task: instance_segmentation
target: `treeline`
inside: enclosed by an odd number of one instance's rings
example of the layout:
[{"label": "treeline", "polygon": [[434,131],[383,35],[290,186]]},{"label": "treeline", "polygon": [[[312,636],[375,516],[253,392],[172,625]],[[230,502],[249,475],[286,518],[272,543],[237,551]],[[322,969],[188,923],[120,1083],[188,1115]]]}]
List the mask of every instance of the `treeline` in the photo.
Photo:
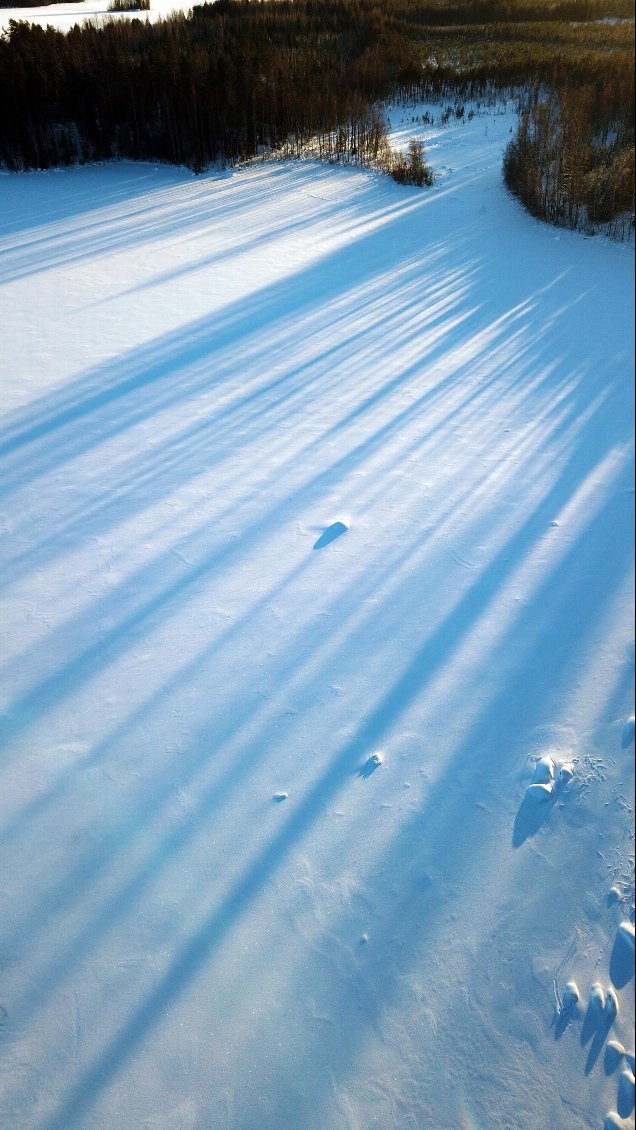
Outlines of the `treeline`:
[{"label": "treeline", "polygon": [[633,71],[607,76],[603,87],[593,86],[563,87],[551,90],[537,89],[530,94],[520,116],[518,128],[504,155],[504,178],[507,185],[531,213],[556,225],[587,231],[602,229],[615,238],[628,239],[633,228],[635,183],[634,120],[634,76]]},{"label": "treeline", "polygon": [[[380,102],[400,94],[469,97],[494,88],[527,87],[549,90],[558,101],[564,89],[592,88],[595,96],[585,103],[597,128],[607,134],[601,158],[605,168],[620,126],[622,142],[629,136],[624,111],[631,76],[633,100],[633,24],[620,22],[634,13],[634,0],[501,0],[275,0],[220,0],[152,24],[135,18],[73,27],[68,33],[13,21],[0,42],[0,163],[11,171],[119,157],[168,161],[201,171],[212,162],[233,162],[276,151],[299,154],[309,146],[323,158],[378,163],[400,179],[426,183],[431,178],[417,145],[403,157],[389,153]],[[528,168],[537,131],[532,114],[540,114],[538,101],[527,109],[525,140],[519,136],[520,167]],[[565,114],[552,107],[552,121],[565,122]],[[602,148],[591,146],[592,165]],[[519,180],[515,190],[526,199]]]},{"label": "treeline", "polygon": [[150,8],[150,0],[111,0],[107,7],[107,12],[129,13],[137,11],[148,11]]},{"label": "treeline", "polygon": [[389,93],[393,84],[416,74],[415,54],[409,44],[382,42],[384,20],[358,19],[355,5],[309,0],[264,4],[219,0],[218,4],[195,8],[191,19],[179,15],[151,24],[135,19],[74,27],[67,33],[14,22],[0,46],[0,162],[12,170],[118,157],[164,160],[201,170],[213,161],[237,161],[285,144],[299,151],[311,138],[320,137],[325,150],[341,148],[343,129],[349,144],[361,151],[381,145],[380,122],[371,107]]},{"label": "treeline", "polygon": [[[13,8],[24,8],[39,7],[43,6],[40,0],[17,0],[17,4],[10,0],[0,0],[0,9]],[[83,0],[46,0],[45,6],[69,2],[79,4]]]}]

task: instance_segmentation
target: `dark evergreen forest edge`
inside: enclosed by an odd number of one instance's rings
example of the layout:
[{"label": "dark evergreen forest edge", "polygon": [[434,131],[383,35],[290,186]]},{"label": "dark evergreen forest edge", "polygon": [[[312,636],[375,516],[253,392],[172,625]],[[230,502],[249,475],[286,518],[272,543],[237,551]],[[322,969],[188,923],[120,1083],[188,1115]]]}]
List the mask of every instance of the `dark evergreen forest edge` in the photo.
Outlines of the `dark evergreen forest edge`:
[{"label": "dark evergreen forest edge", "polygon": [[67,33],[14,20],[0,40],[0,165],[14,171],[117,158],[166,161],[202,171],[214,163],[235,163],[275,153],[372,164],[409,183],[432,183],[422,147],[414,140],[404,156],[390,151],[382,103],[395,98],[448,98],[461,117],[463,100],[514,94],[521,102],[520,125],[503,159],[506,184],[533,213],[556,223],[583,228],[603,224],[613,235],[626,236],[634,210],[634,0],[453,0],[220,0],[151,24],[136,18],[75,26]]}]

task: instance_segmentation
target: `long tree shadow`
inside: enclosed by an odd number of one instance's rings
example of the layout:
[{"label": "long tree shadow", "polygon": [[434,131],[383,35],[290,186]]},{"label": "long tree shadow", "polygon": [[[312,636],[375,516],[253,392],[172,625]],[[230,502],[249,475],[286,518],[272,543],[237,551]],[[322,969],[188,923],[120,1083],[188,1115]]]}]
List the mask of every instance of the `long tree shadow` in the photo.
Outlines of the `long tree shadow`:
[{"label": "long tree shadow", "polygon": [[[328,769],[292,812],[282,830],[271,840],[194,937],[184,947],[167,974],[58,1109],[53,1119],[40,1124],[49,1130],[58,1125],[72,1126],[96,1097],[97,1093],[115,1076],[167,1007],[189,986],[200,967],[212,958],[238,920],[243,917],[295,844],[305,836],[370,745],[378,742],[405,712],[431,676],[455,650],[459,638],[484,611],[483,599],[470,592],[466,604],[448,619],[375,708],[353,738],[333,759]],[[616,495],[615,493],[574,545],[559,568],[560,582],[549,576],[533,598],[534,608],[542,612],[534,639],[522,650],[521,671],[532,666],[534,649],[545,654],[545,634],[555,630],[555,625],[567,623],[579,598],[573,576],[585,576],[588,566],[585,556],[590,553],[596,561],[606,529],[615,529]],[[512,715],[517,727],[542,716],[540,703],[516,699],[506,681],[498,702],[487,707],[498,720],[494,726],[483,716],[453,758],[444,780],[456,774],[458,765],[465,766],[467,749],[474,749],[478,734],[480,747],[502,748],[503,735],[510,732]],[[570,671],[568,651],[577,652],[582,641],[564,633],[566,645],[552,651],[552,663],[542,671],[543,696],[540,700],[545,717],[550,717],[559,699],[561,683]],[[412,894],[400,888],[400,911],[391,915],[392,930],[396,921],[403,922]],[[590,1070],[606,1037],[598,1029],[587,1061]],[[621,576],[626,568],[626,555],[617,552],[611,571]],[[443,817],[454,829],[462,824],[457,812],[450,821],[447,805]],[[490,577],[483,596],[500,586]],[[615,582],[608,576],[608,600],[615,588]],[[466,804],[466,793],[460,790],[457,803]],[[443,836],[440,852],[449,850]],[[512,699],[504,711],[503,701]],[[468,791],[471,805],[473,793]]]},{"label": "long tree shadow", "polygon": [[[31,175],[30,192],[38,201],[38,223],[27,228],[27,214],[22,207],[21,177],[11,178],[5,186],[5,207],[0,225],[4,245],[0,257],[4,282],[62,267],[66,269],[105,254],[110,254],[174,235],[194,239],[201,226],[226,223],[245,210],[240,174],[229,169],[195,178],[181,170],[162,165],[153,170],[131,161],[99,167],[99,204],[95,204],[96,194],[91,168],[65,170],[65,194],[50,193],[51,173]],[[280,234],[295,229],[291,216],[281,217],[278,226],[250,236],[250,226],[258,230],[259,211],[272,200],[274,193],[284,198],[284,184],[292,178],[283,165],[270,164],[250,171],[250,192],[257,221],[251,225],[244,222],[225,229],[224,249],[219,249],[220,257],[261,248]],[[294,168],[293,181],[305,178],[315,191],[316,183],[329,178],[329,171],[319,164]],[[179,277],[179,269],[161,273],[133,289],[120,291],[124,295],[137,292],[143,285],[156,285]],[[333,200],[316,201],[311,213],[318,220],[333,219]],[[190,270],[206,264],[207,259],[191,262]]]},{"label": "long tree shadow", "polygon": [[[154,616],[163,605],[167,614],[176,599],[182,601],[189,590],[222,564],[227,568],[240,552],[244,552],[249,540],[253,543],[267,535],[272,525],[277,525],[284,513],[292,513],[302,497],[314,496],[331,481],[336,481],[385,442],[400,422],[399,418],[376,430],[352,452],[347,452],[327,470],[300,487],[298,491],[286,498],[283,504],[250,528],[249,534],[210,556],[198,566],[192,568],[186,577],[182,577],[146,602],[145,606],[136,606],[131,619],[124,619],[113,632],[110,639],[101,639],[96,647],[85,652],[64,671],[58,671],[48,683],[33,689],[26,698],[15,704],[5,723],[7,737],[11,734],[14,726],[21,725],[23,719],[35,720],[53,701],[57,702],[64,687],[75,687],[81,671],[84,680],[96,671],[96,664],[102,665],[118,653],[120,646],[125,646],[128,632]],[[162,560],[154,561],[149,571],[145,569],[128,582],[127,589],[134,591],[137,587],[147,591],[153,588],[152,575],[165,576],[165,560],[171,565],[171,549]],[[178,548],[190,555],[193,547],[187,542]],[[430,395],[424,394],[417,409],[422,411]],[[207,531],[197,535],[197,541],[210,541]],[[443,389],[435,388],[431,395],[436,398],[442,394]],[[99,612],[94,606],[89,612],[92,621]],[[412,416],[412,409],[405,409],[403,415],[405,420]],[[452,377],[456,383],[461,376],[460,372]],[[398,379],[400,383],[406,378],[403,373]],[[386,395],[383,389],[377,397]],[[314,446],[320,446],[321,441],[315,441]]]},{"label": "long tree shadow", "polygon": [[[29,569],[75,546],[93,529],[102,536],[125,515],[137,513],[152,502],[157,495],[200,473],[202,460],[208,470],[225,463],[236,450],[237,442],[243,446],[260,437],[266,424],[272,429],[293,412],[312,411],[320,394],[327,391],[322,380],[307,381],[306,364],[286,370],[282,376],[266,384],[255,393],[241,394],[216,413],[207,412],[204,420],[187,426],[159,451],[149,451],[141,466],[137,455],[121,468],[116,479],[113,475],[101,499],[82,504],[80,512],[67,514],[62,531],[58,531],[29,550],[7,559],[3,574],[7,582]],[[409,379],[411,373],[401,370],[396,377],[383,383],[382,388],[353,408],[330,429],[305,445],[301,451],[292,451],[287,464],[290,468],[301,457],[306,460],[364,414],[375,409]],[[329,349],[319,360],[330,368],[340,359],[332,354],[343,353],[342,362],[346,363],[348,353],[355,348],[357,335],[349,335],[345,342]],[[445,394],[445,383],[429,391],[421,400],[420,408],[431,404]],[[374,434],[373,441],[365,450],[369,452],[383,440],[384,429]],[[411,408],[393,420],[396,428],[414,412]],[[425,360],[433,362],[436,356],[428,354]],[[448,298],[451,307],[459,300]],[[212,451],[207,447],[213,438],[214,444]]]},{"label": "long tree shadow", "polygon": [[[555,515],[574,507],[581,489],[592,483],[584,497],[587,513],[548,573],[538,573],[530,599],[509,614],[490,657],[500,678],[466,731],[452,746],[452,754],[420,813],[405,823],[383,862],[396,881],[376,925],[373,990],[367,972],[352,964],[352,986],[327,984],[323,991],[335,1020],[334,1034],[323,1039],[338,1079],[345,1080],[369,1031],[399,995],[401,980],[437,937],[441,900],[426,874],[450,875],[469,855],[477,866],[493,836],[487,832],[481,841],[466,814],[482,784],[480,759],[496,750],[503,767],[515,757],[515,734],[559,713],[575,670],[583,670],[594,633],[623,578],[629,559],[630,525],[625,520],[625,491],[630,486],[610,391],[594,402],[590,383],[567,391],[553,410],[566,436],[555,468],[525,514],[518,500],[514,521],[499,526],[496,550],[431,625],[422,628],[423,642],[409,649],[402,669],[371,685],[374,698],[349,739],[322,738],[334,752],[297,801],[280,808],[283,823],[241,863],[236,880],[216,900],[152,986],[113,1032],[108,1028],[89,1066],[80,1066],[54,1111],[40,1120],[41,1130],[75,1126],[155,1031],[159,1020],[222,952],[230,936],[251,913],[295,851],[317,827],[328,805],[351,787],[356,769],[426,695],[439,673],[453,670],[466,639],[502,606],[501,595],[539,546]],[[381,453],[389,472],[405,454],[430,453],[462,404],[468,425],[485,427],[479,411],[498,402],[497,378],[456,401],[471,363],[419,394],[414,407],[399,404],[381,424],[372,413],[444,354],[444,333],[437,349],[428,349],[363,401],[358,394],[324,433],[300,449],[313,458],[328,439],[364,419],[369,432],[266,502],[231,547],[219,536],[211,550],[209,529],[196,529],[184,546],[196,561],[186,576],[167,571],[167,554],[159,554],[102,602],[95,600],[71,625],[78,647],[49,674],[39,674],[15,705],[6,733],[15,739],[129,648],[132,635],[180,613],[188,599],[267,543],[271,533]],[[347,293],[339,274],[351,274],[352,257],[337,252],[330,261],[328,279],[319,296],[308,297],[317,275],[307,268],[290,283],[255,296],[250,310],[233,309],[228,328],[204,320],[128,356],[137,375],[118,381],[113,365],[107,370],[113,398],[97,387],[106,370],[99,368],[67,398],[51,398],[36,414],[16,416],[13,436],[16,483],[50,472],[97,442],[85,430],[97,422],[100,438],[135,425],[157,387],[144,385],[143,365],[160,366],[161,407],[169,411],[184,393],[167,387],[183,349],[194,367],[190,392],[204,383],[198,368],[224,343],[254,337],[262,313],[283,325],[291,312],[299,318],[316,303]],[[271,718],[247,736],[232,718],[218,727],[222,704],[215,702],[207,723],[222,745],[237,740],[237,759],[203,787],[195,810],[158,834],[156,844],[130,876],[119,877],[118,864],[143,825],[161,813],[173,781],[144,782],[130,814],[89,864],[67,872],[49,897],[63,909],[110,866],[116,882],[49,967],[50,980],[30,995],[33,1010],[63,983],[106,929],[121,930],[169,859],[174,860],[248,780],[257,763],[259,749],[276,741]],[[277,687],[298,684],[310,692],[318,670],[326,681],[332,659],[345,668],[369,641],[399,631],[401,615],[421,602],[417,552],[411,547],[385,565],[398,571],[385,605],[356,620],[355,586],[361,598],[372,592],[354,581],[335,609],[343,632],[331,648],[327,629],[315,639],[323,660],[314,666],[293,635],[275,673]],[[293,1049],[282,1041],[277,1066],[279,1126],[290,1125],[284,1076],[292,1057],[308,1082],[302,1109],[308,1125],[326,1099],[323,1078],[308,1069],[317,1042]],[[512,325],[505,319],[493,329],[492,302],[475,303],[457,346],[468,346],[481,325],[485,338],[471,352],[472,363],[482,365],[489,349],[501,347]],[[224,649],[264,603],[325,560],[309,552],[246,611],[243,621],[218,637]],[[486,451],[485,440],[456,469],[470,481],[449,498],[447,508],[485,505],[476,468]],[[127,720],[141,726],[157,706],[163,691],[180,689],[196,676],[198,654]],[[192,740],[190,751],[176,771],[178,783],[188,783],[207,763],[204,741]],[[349,852],[336,869],[352,866],[373,891],[376,877],[353,832]],[[580,621],[580,605],[590,576],[602,577],[598,601],[588,623]],[[117,624],[98,639],[90,632],[90,621],[117,604]],[[553,339],[523,360],[528,370],[553,362]],[[253,401],[255,435],[261,403],[257,390],[228,408],[226,423]],[[98,761],[128,735],[125,721],[94,750]],[[566,385],[572,359],[565,353],[544,382]],[[518,456],[530,476],[532,455],[542,452],[539,429]],[[521,306],[522,317],[539,317],[550,308],[551,294]],[[264,386],[282,409],[289,390],[285,376]],[[365,1006],[358,1023],[344,1023],[355,995]],[[390,245],[390,224],[386,236],[372,245],[375,265]],[[484,284],[485,275],[470,265],[463,276],[473,288]],[[444,404],[443,417],[427,424],[426,415],[438,401]],[[339,930],[356,931],[355,913],[335,924]],[[181,467],[184,477],[195,475],[200,453]],[[151,473],[158,492],[165,488],[158,459]],[[299,366],[297,419],[305,410]],[[390,272],[378,293],[390,299]],[[34,898],[32,927],[43,919]],[[17,463],[33,445],[34,462]],[[392,448],[394,434],[404,429],[403,443]],[[262,1052],[246,1037],[258,1065]],[[414,847],[405,868],[404,843]],[[298,984],[292,979],[288,990],[290,1002]],[[97,520],[117,519],[105,509]],[[326,372],[320,394],[330,389]],[[363,284],[363,267],[352,279]],[[510,479],[519,488],[521,470]],[[346,367],[346,349],[337,362]],[[301,282],[302,298],[292,295]]]},{"label": "long tree shadow", "polygon": [[[364,983],[357,962],[351,962],[352,986],[348,992],[340,981],[332,993],[327,989],[321,1007],[332,1019],[332,1072],[344,1088],[360,1047],[393,1001],[398,1003],[407,971],[433,949],[441,912],[453,902],[452,876],[458,877],[468,858],[477,872],[480,858],[499,833],[476,824],[469,813],[476,796],[483,795],[482,768],[491,762],[491,750],[501,755],[497,772],[505,770],[505,749],[514,750],[513,736],[530,723],[550,722],[567,692],[568,672],[586,638],[595,639],[596,621],[581,625],[581,633],[574,636],[566,630],[577,607],[580,589],[591,563],[580,561],[581,550],[599,564],[604,560],[604,536],[615,527],[615,512],[621,501],[613,498],[605,505],[592,529],[586,528],[561,566],[555,594],[554,577],[547,577],[535,595],[528,615],[541,612],[542,627],[532,644],[517,655],[495,699],[488,702],[458,746],[439,781],[431,789],[425,808],[414,817],[410,828],[402,828],[391,852],[383,851],[382,872],[382,920],[374,923],[374,984]],[[582,1043],[592,1040],[585,1071],[591,1072],[611,1028],[612,1018],[593,1009],[583,1024]],[[622,544],[609,578],[608,603],[615,583],[629,563]],[[328,1116],[324,1108],[314,1123],[311,1113],[321,1101],[320,1085],[307,1100],[307,1125],[318,1125]],[[365,1000],[364,1016],[359,1025],[347,1025],[346,1018],[360,994]],[[360,915],[357,907],[351,917],[337,926],[344,936],[354,937]],[[546,643],[553,631],[568,643],[555,653]],[[308,1065],[294,1056],[294,1069],[300,1078],[307,1079]],[[562,1035],[572,1016],[563,1012],[556,1027],[557,1039]],[[285,1120],[288,1099],[282,1095],[276,1116]],[[364,891],[375,885],[372,872],[359,884]],[[526,685],[542,692],[530,702],[524,691]],[[393,899],[387,897],[391,889],[385,877],[396,876]],[[541,655],[541,685],[537,689],[536,664]],[[518,625],[512,624],[507,643],[514,641]],[[424,881],[427,875],[437,877],[436,889]],[[317,1052],[317,1046],[307,1050],[308,1059]],[[304,971],[308,984],[313,980],[311,972]],[[281,1084],[285,1068],[281,1060]],[[321,1029],[321,1046],[326,1036]]]},{"label": "long tree shadow", "polygon": [[[47,904],[55,907],[58,916],[69,903],[76,900],[82,887],[90,887],[106,864],[112,867],[116,858],[148,822],[153,821],[165,800],[163,785],[158,792],[154,785],[145,799],[143,811],[139,810],[127,833],[118,825],[108,845],[104,844],[92,865],[82,858],[57,889],[50,884],[47,890]],[[182,851],[197,826],[186,822],[170,839],[170,852],[165,852],[166,845],[160,845],[157,852],[131,882],[123,885],[114,902],[109,902],[99,916],[73,947],[73,961],[86,950],[87,945],[122,914],[133,898],[138,898],[143,888],[153,877],[157,865],[165,866],[166,860],[173,858],[177,850]],[[244,777],[247,770],[254,762],[264,738],[255,744],[252,736],[247,757],[236,759],[224,783],[217,779],[208,800],[199,808],[199,819],[208,818],[228,797]],[[195,744],[192,759],[181,767],[179,782],[186,785],[194,773],[198,772],[200,756]],[[46,973],[47,984],[54,984],[63,971],[68,975],[70,955],[61,957]],[[212,726],[216,736],[216,744],[228,741],[233,734],[221,717]],[[99,762],[118,739],[116,733],[92,753],[90,761]],[[202,662],[200,655],[190,668],[181,673],[180,680],[188,682]],[[152,701],[139,715],[138,724],[154,709],[157,703]],[[23,950],[28,936],[23,925],[19,932],[20,944]],[[242,631],[239,623],[226,633],[226,645],[233,633]],[[42,910],[35,909],[33,920],[34,926],[41,920]],[[122,734],[128,731],[134,719],[126,722],[122,728]],[[328,668],[331,654],[326,650],[324,665]],[[277,677],[277,684],[283,686],[282,672]],[[163,687],[160,693],[164,697],[170,687]],[[222,644],[223,638],[215,644],[215,650]],[[204,731],[200,737],[204,745],[206,736]],[[463,621],[461,614],[456,620],[459,625]],[[355,594],[360,595],[359,585]],[[276,598],[272,592],[268,597]],[[50,797],[55,798],[55,790]]]}]

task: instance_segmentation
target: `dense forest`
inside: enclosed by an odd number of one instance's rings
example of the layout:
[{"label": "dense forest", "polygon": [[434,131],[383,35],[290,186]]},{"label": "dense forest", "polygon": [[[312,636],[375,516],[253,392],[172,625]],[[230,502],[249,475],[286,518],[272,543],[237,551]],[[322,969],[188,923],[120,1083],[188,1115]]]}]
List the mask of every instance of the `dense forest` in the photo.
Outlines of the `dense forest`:
[{"label": "dense forest", "polygon": [[620,239],[629,238],[633,226],[634,204],[634,174],[633,87],[627,82],[622,86],[616,77],[609,88],[600,92],[597,85],[573,86],[531,92],[522,108],[516,136],[510,143],[504,156],[504,178],[508,186],[532,213],[555,224],[593,232],[602,224],[606,233]]},{"label": "dense forest", "polygon": [[448,97],[455,103],[496,91],[515,92],[523,102],[519,130],[505,155],[504,172],[508,185],[535,214],[571,226],[608,221],[633,209],[634,0],[450,0],[220,0],[152,24],[138,18],[77,25],[67,33],[14,20],[0,40],[0,163],[10,171],[121,157],[169,161],[201,171],[214,162],[237,162],[277,151],[300,156],[308,147],[321,158],[375,163],[403,181],[431,183],[422,147],[414,141],[404,156],[390,152],[381,106],[384,100],[403,96]]}]

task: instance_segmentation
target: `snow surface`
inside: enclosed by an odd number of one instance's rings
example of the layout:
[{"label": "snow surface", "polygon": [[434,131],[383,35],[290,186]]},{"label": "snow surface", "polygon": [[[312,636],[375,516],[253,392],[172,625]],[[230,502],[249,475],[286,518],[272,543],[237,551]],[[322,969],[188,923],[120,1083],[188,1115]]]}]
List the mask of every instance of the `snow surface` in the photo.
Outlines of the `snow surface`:
[{"label": "snow surface", "polygon": [[[127,163],[0,177],[2,310],[1,665],[3,752],[0,773],[0,1125],[15,1130],[549,1130],[633,1126],[633,984],[627,923],[633,922],[633,402],[633,250],[537,224],[503,190],[499,165],[512,119],[484,108],[471,123],[423,131],[440,178],[432,190],[404,188],[373,172],[308,163],[265,163],[222,175]],[[393,112],[397,141],[418,130],[418,107]],[[553,767],[541,798],[527,792],[540,758]]]},{"label": "snow surface", "polygon": [[[150,10],[146,11],[123,13],[115,13],[108,10],[111,0],[81,0],[75,3],[44,4],[40,6],[25,8],[21,7],[0,9],[0,31],[8,29],[11,20],[32,23],[44,27],[51,26],[61,31],[68,31],[71,27],[88,22],[101,23],[107,20],[133,18],[151,22],[168,17],[173,14],[183,12],[188,15],[195,3],[176,0],[151,0]],[[205,0],[195,0],[196,4]]]}]

